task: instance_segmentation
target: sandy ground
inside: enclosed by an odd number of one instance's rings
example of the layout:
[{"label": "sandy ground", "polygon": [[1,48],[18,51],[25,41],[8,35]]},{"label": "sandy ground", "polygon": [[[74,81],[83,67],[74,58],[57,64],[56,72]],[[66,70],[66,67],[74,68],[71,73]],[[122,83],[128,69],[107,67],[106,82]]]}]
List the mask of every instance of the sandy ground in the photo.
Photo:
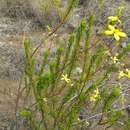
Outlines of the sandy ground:
[{"label": "sandy ground", "polygon": [[16,94],[18,86],[18,82],[14,81],[4,80],[0,79],[0,130],[3,130],[4,127],[8,125],[10,119],[14,117],[15,107]]}]

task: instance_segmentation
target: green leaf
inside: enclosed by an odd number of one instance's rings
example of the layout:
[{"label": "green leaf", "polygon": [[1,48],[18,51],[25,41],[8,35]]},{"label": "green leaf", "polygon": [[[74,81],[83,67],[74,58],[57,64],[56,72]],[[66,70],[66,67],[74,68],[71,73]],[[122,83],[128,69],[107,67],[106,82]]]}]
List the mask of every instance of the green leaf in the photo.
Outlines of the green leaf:
[{"label": "green leaf", "polygon": [[109,123],[113,124],[117,122],[123,115],[123,112],[119,110],[120,111],[114,111],[114,110],[107,116],[109,116],[108,119]]},{"label": "green leaf", "polygon": [[44,89],[46,90],[48,88],[52,81],[52,74],[50,73],[46,73],[44,76],[40,77],[40,78],[37,84],[37,91],[40,92]]},{"label": "green leaf", "polygon": [[120,88],[118,87],[114,87],[112,90],[112,91],[109,96],[105,99],[104,110],[107,111],[110,109],[114,101],[119,98],[120,94]]},{"label": "green leaf", "polygon": [[79,97],[80,102],[81,102],[85,101],[86,97],[86,94],[85,93],[81,93]]},{"label": "green leaf", "polygon": [[122,51],[120,52],[122,53],[118,53],[120,54],[116,57],[119,59],[123,58],[129,51],[130,53],[130,44],[129,44],[125,47],[124,47]]},{"label": "green leaf", "polygon": [[22,118],[27,118],[27,119],[31,117],[31,112],[27,110],[24,110],[19,113]]},{"label": "green leaf", "polygon": [[124,129],[125,130],[130,130],[130,117],[126,123],[126,125]]}]

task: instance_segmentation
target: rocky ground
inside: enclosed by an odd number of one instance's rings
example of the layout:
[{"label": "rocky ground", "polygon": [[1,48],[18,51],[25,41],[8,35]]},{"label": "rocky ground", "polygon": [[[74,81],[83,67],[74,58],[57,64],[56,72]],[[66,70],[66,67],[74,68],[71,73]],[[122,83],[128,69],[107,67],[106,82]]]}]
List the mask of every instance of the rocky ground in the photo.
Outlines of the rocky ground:
[{"label": "rocky ground", "polygon": [[23,64],[23,54],[21,50],[22,50],[20,46],[22,46],[21,43],[21,41],[20,34],[16,35],[18,31],[18,26],[15,25],[17,25],[16,22],[9,18],[2,17],[1,19],[0,17],[0,130],[3,130],[7,128],[11,121],[14,116],[14,109],[16,97],[16,92],[18,85],[18,76],[19,78],[22,72]]}]

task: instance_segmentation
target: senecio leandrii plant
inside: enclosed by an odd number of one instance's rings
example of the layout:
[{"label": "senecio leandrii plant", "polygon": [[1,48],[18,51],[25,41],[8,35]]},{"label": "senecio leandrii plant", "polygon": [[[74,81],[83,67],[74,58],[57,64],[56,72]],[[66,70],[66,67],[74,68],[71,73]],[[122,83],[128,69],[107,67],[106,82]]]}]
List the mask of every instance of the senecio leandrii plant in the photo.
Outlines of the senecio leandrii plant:
[{"label": "senecio leandrii plant", "polygon": [[[95,128],[103,125],[107,130],[107,128],[121,125],[121,129],[125,128],[129,130],[128,116],[126,116],[126,110],[129,106],[123,99],[126,91],[121,82],[122,78],[129,78],[130,74],[129,69],[124,70],[126,67],[123,62],[123,57],[128,55],[126,54],[130,51],[130,47],[129,43],[125,48],[119,48],[119,43],[118,46],[113,44],[114,49],[112,49],[105,43],[101,40],[98,44],[90,41],[93,38],[94,15],[90,15],[87,20],[82,20],[78,27],[70,34],[68,35],[68,39],[65,41],[60,43],[56,50],[54,57],[52,58],[51,48],[45,49],[40,59],[40,63],[37,60],[37,55],[35,55],[38,47],[34,51],[32,48],[28,39],[24,39],[25,61],[25,72],[24,77],[25,85],[26,95],[25,93],[27,103],[24,108],[20,109],[19,113],[20,117],[26,119],[29,125],[32,130],[79,130],[89,128]],[[120,42],[122,38],[126,38],[128,36],[115,25],[118,23],[122,23],[118,16],[108,16],[108,23],[107,28],[108,29],[104,30],[104,34],[113,38],[117,41]],[[53,30],[49,35],[55,33],[56,29]],[[37,61],[38,62],[38,66],[36,70]],[[104,35],[101,36],[104,38]]]}]

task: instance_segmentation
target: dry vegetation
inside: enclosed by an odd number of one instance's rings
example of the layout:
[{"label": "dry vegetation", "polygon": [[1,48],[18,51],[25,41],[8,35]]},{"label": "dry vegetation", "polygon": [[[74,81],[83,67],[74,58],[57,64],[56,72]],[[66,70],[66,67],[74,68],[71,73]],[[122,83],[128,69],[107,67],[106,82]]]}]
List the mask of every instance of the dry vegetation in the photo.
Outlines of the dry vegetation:
[{"label": "dry vegetation", "polygon": [[47,15],[44,13],[43,12],[41,8],[41,0],[1,0],[0,3],[0,9],[1,15],[8,16],[12,18],[25,19],[32,19],[36,22],[42,25],[43,25],[47,24],[45,23],[49,21],[46,20],[48,19],[52,16]]}]

